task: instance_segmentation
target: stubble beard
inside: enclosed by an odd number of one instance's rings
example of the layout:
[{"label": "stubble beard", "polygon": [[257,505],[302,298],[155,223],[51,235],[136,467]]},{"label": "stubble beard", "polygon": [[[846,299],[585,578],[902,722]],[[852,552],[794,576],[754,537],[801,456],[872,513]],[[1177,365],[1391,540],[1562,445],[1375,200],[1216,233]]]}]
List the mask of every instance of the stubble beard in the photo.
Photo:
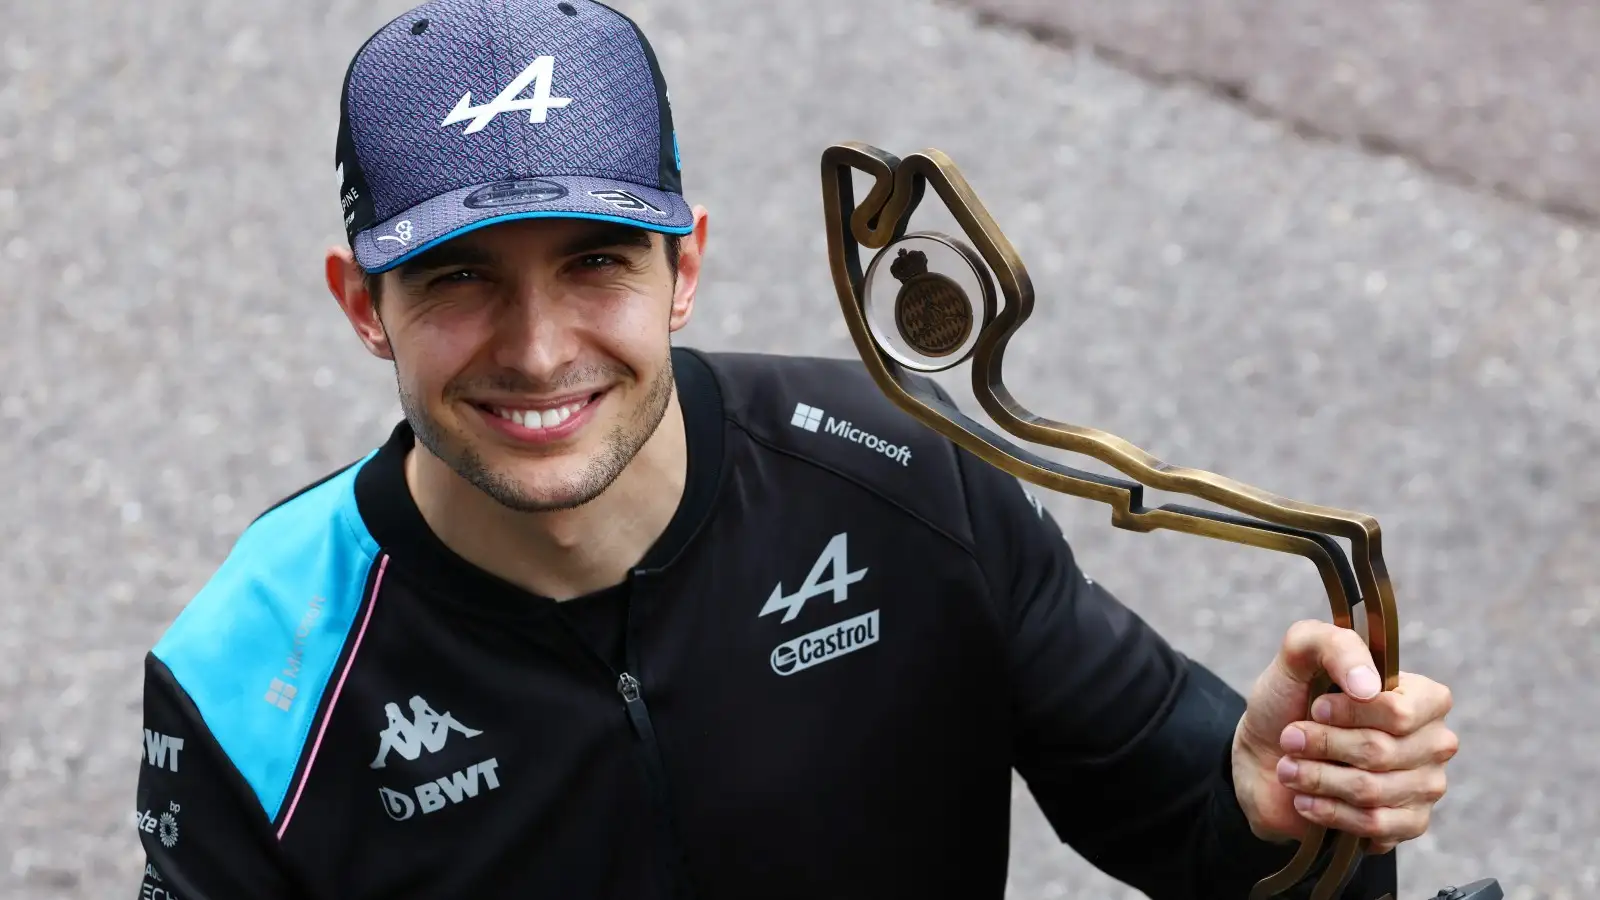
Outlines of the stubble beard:
[{"label": "stubble beard", "polygon": [[426,408],[399,383],[399,399],[406,418],[418,441],[464,480],[501,505],[515,512],[534,513],[570,510],[591,502],[611,486],[654,434],[668,411],[675,384],[670,355],[631,419],[613,426],[599,451],[582,472],[565,482],[537,496],[524,489],[521,483],[507,473],[491,468],[468,440],[452,435],[426,412]]}]

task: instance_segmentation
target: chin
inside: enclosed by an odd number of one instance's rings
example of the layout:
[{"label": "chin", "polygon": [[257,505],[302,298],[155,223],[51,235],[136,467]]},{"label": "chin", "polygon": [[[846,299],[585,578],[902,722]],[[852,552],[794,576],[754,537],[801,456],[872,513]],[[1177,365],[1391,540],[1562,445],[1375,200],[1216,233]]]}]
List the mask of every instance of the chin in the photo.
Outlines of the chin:
[{"label": "chin", "polygon": [[651,407],[654,414],[648,423],[616,422],[616,413],[599,409],[577,432],[546,443],[507,441],[505,435],[479,430],[483,422],[463,421],[455,409],[436,419],[422,414],[413,404],[405,407],[419,441],[463,479],[505,508],[521,512],[548,512],[577,508],[601,496],[624,471],[649,438],[664,412],[667,393]]},{"label": "chin", "polygon": [[469,464],[456,467],[459,474],[500,505],[517,512],[531,513],[561,511],[580,507],[599,497],[611,484],[621,469],[614,471],[599,460],[584,462],[569,458],[536,460],[519,460],[499,466]]}]

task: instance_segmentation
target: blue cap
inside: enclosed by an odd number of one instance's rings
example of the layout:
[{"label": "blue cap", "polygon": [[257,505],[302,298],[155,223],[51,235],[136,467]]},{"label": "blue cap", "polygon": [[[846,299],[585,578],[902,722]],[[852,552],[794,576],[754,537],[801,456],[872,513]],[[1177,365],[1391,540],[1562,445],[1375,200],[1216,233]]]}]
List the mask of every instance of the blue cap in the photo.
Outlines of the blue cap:
[{"label": "blue cap", "polygon": [[430,0],[389,23],[365,42],[350,63],[342,92],[336,164],[345,227],[358,264],[379,273],[465,232],[501,221],[542,217],[573,217],[615,221],[665,233],[686,234],[692,230],[692,213],[682,197],[680,162],[666,85],[652,48],[633,20],[594,0]]}]

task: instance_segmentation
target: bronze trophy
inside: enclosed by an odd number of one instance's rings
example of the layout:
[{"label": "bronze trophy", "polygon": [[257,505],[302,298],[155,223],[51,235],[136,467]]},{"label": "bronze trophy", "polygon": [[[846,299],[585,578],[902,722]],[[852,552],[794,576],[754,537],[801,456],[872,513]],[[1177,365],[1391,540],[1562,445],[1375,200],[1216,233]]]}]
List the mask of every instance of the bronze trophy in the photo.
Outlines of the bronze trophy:
[{"label": "bronze trophy", "polygon": [[[1045,418],[1019,405],[1002,382],[1003,355],[1008,341],[1033,311],[1033,289],[1021,259],[949,157],[931,148],[902,159],[868,144],[850,141],[829,147],[822,156],[822,179],[830,264],[838,297],[857,350],[881,390],[904,411],[987,462],[1034,485],[1109,504],[1113,526],[1139,532],[1166,529],[1300,555],[1315,565],[1325,588],[1333,622],[1352,629],[1357,604],[1366,618],[1365,638],[1388,691],[1398,680],[1395,597],[1382,556],[1379,525],[1371,516],[1287,499],[1209,472],[1172,465],[1107,432]],[[1367,848],[1364,839],[1314,826],[1286,867],[1256,884],[1250,900],[1278,896],[1305,877],[1324,850],[1330,855],[1310,900],[1329,900],[1343,889]],[[958,411],[906,375],[948,370],[971,359],[972,389],[983,410],[1010,437],[1092,457],[1134,480],[1123,480],[1073,469],[1048,460]],[[910,218],[931,183],[972,243],[934,232],[907,233]],[[1141,503],[1144,486],[1198,497],[1236,511],[1232,514],[1173,504],[1148,509]],[[874,184],[858,206],[853,196],[853,169],[871,175]],[[1472,885],[1479,900],[1500,896],[1498,884],[1491,879]],[[1325,673],[1312,684],[1311,701],[1336,688]],[[878,251],[864,272],[857,244]],[[1347,557],[1338,539],[1349,540],[1353,556]]]}]

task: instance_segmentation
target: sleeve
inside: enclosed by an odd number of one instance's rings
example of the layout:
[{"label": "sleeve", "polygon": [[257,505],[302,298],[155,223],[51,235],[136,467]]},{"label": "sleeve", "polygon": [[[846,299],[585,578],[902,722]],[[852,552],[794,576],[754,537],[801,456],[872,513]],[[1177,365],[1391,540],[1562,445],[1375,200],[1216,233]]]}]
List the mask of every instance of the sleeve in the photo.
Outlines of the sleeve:
[{"label": "sleeve", "polygon": [[294,883],[281,857],[271,823],[246,784],[211,735],[196,708],[166,666],[152,654],[146,657],[143,708],[143,743],[134,820],[146,859],[139,900],[300,900],[311,895]]},{"label": "sleeve", "polygon": [[[1101,871],[1157,900],[1244,899],[1256,882],[1284,867],[1300,845],[1265,842],[1253,835],[1233,792],[1230,758],[1233,732],[1245,708],[1245,698],[1201,664],[1184,656],[1135,613],[1079,568],[1072,549],[1053,518],[1013,477],[961,451],[978,550],[1005,635],[1010,671],[1015,766],[1059,838]],[[1371,900],[1395,889],[1394,852],[1364,860],[1340,896],[1344,900]],[[1305,881],[1285,896],[1308,896],[1326,862],[1326,853]]]}]

